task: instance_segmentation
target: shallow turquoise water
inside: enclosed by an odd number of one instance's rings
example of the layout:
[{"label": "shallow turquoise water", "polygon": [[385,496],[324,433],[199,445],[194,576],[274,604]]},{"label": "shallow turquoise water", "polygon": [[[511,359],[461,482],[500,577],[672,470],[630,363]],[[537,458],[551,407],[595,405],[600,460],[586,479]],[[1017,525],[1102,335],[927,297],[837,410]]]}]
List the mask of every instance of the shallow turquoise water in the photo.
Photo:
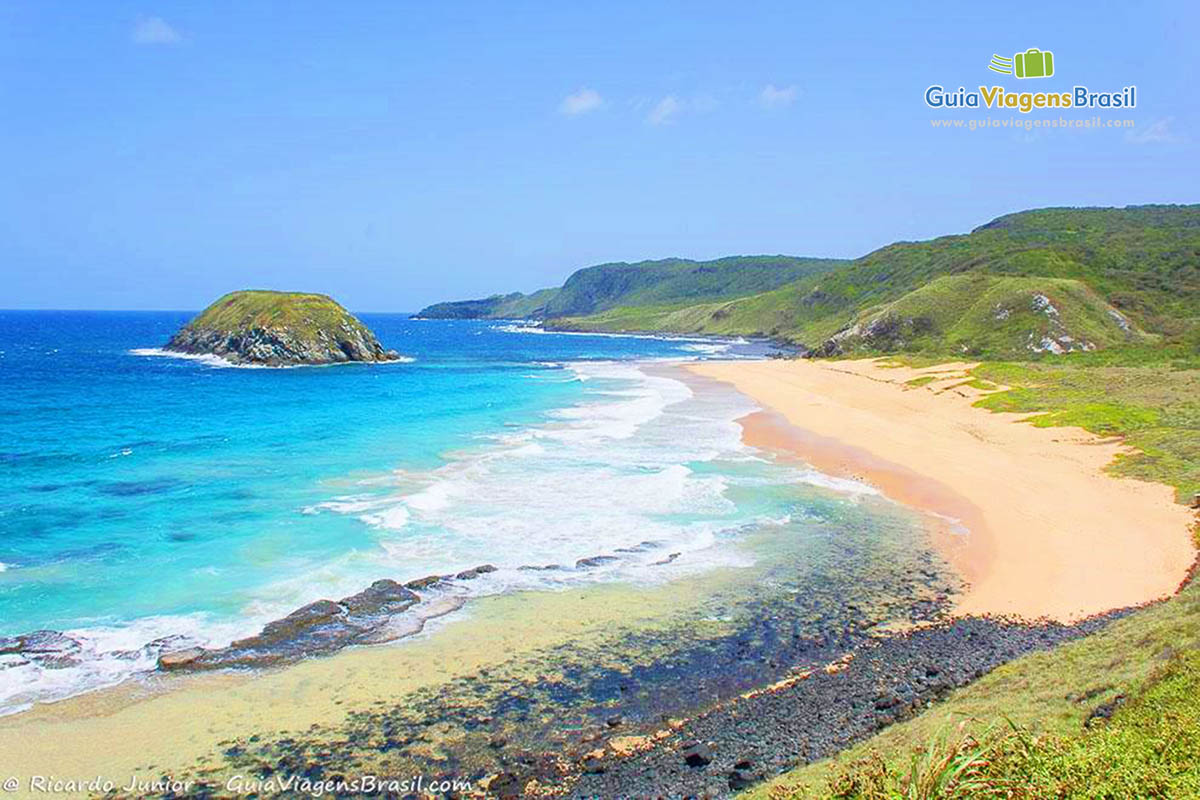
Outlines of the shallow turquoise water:
[{"label": "shallow turquoise water", "polygon": [[[863,487],[836,485],[815,473],[779,465],[742,445],[736,419],[754,407],[734,392],[696,392],[650,366],[655,360],[762,355],[765,347],[751,343],[544,333],[505,323],[411,321],[399,315],[363,315],[387,346],[412,357],[410,363],[277,370],[232,368],[166,356],[154,350],[190,315],[183,313],[0,312],[0,637],[45,628],[67,631],[83,645],[74,664],[56,668],[14,654],[0,657],[0,709],[109,684],[151,667],[160,650],[195,643],[218,647],[316,598],[346,596],[381,576],[404,580],[492,563],[500,570],[457,591],[484,593],[608,580],[660,580],[747,559],[733,544],[749,529],[765,525],[804,526],[799,483],[834,485],[849,499]],[[574,562],[595,555],[613,559],[584,569]]]}]

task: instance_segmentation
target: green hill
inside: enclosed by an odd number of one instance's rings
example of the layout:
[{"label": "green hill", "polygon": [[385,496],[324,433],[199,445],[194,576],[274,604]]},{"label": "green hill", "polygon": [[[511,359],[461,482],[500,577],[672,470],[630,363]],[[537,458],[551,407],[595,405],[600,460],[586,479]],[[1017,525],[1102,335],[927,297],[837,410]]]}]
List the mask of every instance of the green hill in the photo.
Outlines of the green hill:
[{"label": "green hill", "polygon": [[[1121,209],[1042,209],[1003,216],[966,234],[889,245],[836,269],[802,278],[778,289],[730,301],[612,308],[598,313],[554,319],[555,327],[606,330],[652,329],[673,332],[771,336],[831,353],[858,350],[993,354],[1100,348],[1126,342],[1191,339],[1200,325],[1200,206],[1133,206]],[[1036,314],[1032,304],[1037,294],[1047,298],[1057,314]],[[957,276],[974,276],[974,280],[948,280]]]},{"label": "green hill", "polygon": [[949,351],[973,356],[982,354],[1016,356],[1026,353],[1089,351],[1121,344],[1145,342],[1148,338],[1085,283],[1074,279],[990,275],[979,271],[939,277],[896,300],[860,313],[849,326],[819,345],[818,355],[835,355],[858,351]]},{"label": "green hill", "polygon": [[838,259],[817,259],[780,256],[738,256],[703,262],[681,259],[605,264],[580,269],[571,275],[561,288],[542,290],[529,295],[517,293],[481,299],[440,303],[425,308],[415,316],[422,318],[459,319],[474,318],[553,318],[597,313],[616,307],[637,307],[660,304],[687,304],[746,296],[774,289],[808,275],[819,274],[848,263]]},{"label": "green hill", "polygon": [[546,313],[546,305],[560,290],[556,288],[538,290],[528,295],[519,292],[474,300],[444,302],[431,305],[416,314],[416,318],[431,319],[524,319],[543,318]]},{"label": "green hill", "polygon": [[681,259],[605,264],[582,269],[572,274],[547,305],[546,317],[558,317],[593,314],[617,307],[635,307],[679,304],[735,298],[770,290],[807,276],[823,274],[848,262],[834,259],[819,259],[778,256],[737,256],[702,262]]},{"label": "green hill", "polygon": [[449,318],[537,318],[551,329],[765,336],[808,347],[816,353],[899,352],[1005,357],[1163,343],[1193,349],[1200,340],[1200,205],[1153,205],[1121,208],[1049,208],[1004,215],[965,234],[888,245],[853,261],[768,256],[724,258],[704,263],[679,259],[598,265],[574,272],[561,288],[430,306],[418,316]]}]

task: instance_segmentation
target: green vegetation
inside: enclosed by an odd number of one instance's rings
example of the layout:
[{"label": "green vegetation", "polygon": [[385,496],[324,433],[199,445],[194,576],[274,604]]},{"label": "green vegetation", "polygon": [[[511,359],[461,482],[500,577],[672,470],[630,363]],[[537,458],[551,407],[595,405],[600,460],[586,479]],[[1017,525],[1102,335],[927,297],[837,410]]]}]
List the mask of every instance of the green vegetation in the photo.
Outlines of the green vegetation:
[{"label": "green vegetation", "polygon": [[417,316],[428,318],[542,318],[551,319],[598,313],[615,308],[682,307],[699,302],[747,296],[773,289],[806,276],[822,273],[849,262],[835,259],[817,259],[782,256],[744,256],[702,262],[680,259],[604,264],[581,269],[572,274],[561,288],[542,290],[531,295],[515,294],[494,296],[486,299],[439,303],[422,310]]},{"label": "green vegetation", "polygon": [[433,319],[527,319],[544,317],[546,313],[546,304],[561,290],[554,288],[540,290],[528,295],[517,293],[505,295],[495,295],[484,299],[438,303],[427,307],[417,314],[418,317]]},{"label": "green vegetation", "polygon": [[1200,653],[1193,651],[1173,656],[1150,676],[1132,701],[1119,694],[1077,734],[1036,735],[1013,725],[1004,733],[984,732],[977,738],[968,732],[950,743],[939,737],[914,752],[905,771],[897,771],[877,753],[848,767],[830,781],[827,796],[841,800],[863,800],[1042,797],[1119,798],[1146,797],[1171,798],[1200,796]]},{"label": "green vegetation", "polygon": [[243,332],[255,329],[286,328],[300,334],[312,333],[318,330],[339,326],[348,320],[365,330],[361,323],[333,299],[323,294],[283,292],[266,290],[243,290],[229,293],[221,297],[188,323],[187,328],[217,329],[229,332]]},{"label": "green vegetation", "polygon": [[823,274],[848,262],[834,259],[817,259],[780,256],[726,257],[705,262],[676,259],[598,265],[579,270],[570,276],[556,296],[547,305],[547,317],[561,317],[593,314],[617,307],[669,306],[675,304],[690,304],[746,296],[773,289],[804,277]]},{"label": "green vegetation", "polygon": [[[1169,338],[1182,335],[1200,323],[1200,206],[1148,206],[1119,209],[1043,209],[1004,216],[963,236],[947,236],[927,242],[894,244],[875,251],[823,280],[789,288],[808,292],[800,300],[808,305],[791,332],[800,338],[827,337],[831,318],[838,331],[944,276],[976,273],[1030,279],[1021,288],[1050,295],[1065,285],[1053,279],[1080,281],[1136,328]],[[990,343],[941,339],[955,331],[935,328],[933,338],[852,342],[847,349],[929,350],[931,343],[943,352],[952,352],[963,344],[987,356]],[[975,289],[970,283],[954,286],[965,298],[949,290],[915,304],[919,310],[967,305]],[[1084,339],[1093,332],[1087,328],[1067,334]]]},{"label": "green vegetation", "polygon": [[1031,423],[1039,426],[1074,425],[1104,436],[1119,436],[1134,450],[1121,456],[1108,468],[1115,474],[1175,486],[1179,502],[1188,502],[1200,489],[1200,369],[1174,369],[1168,366],[1091,366],[1075,357],[1032,363],[985,363],[973,370],[974,377],[1010,387],[1008,391],[991,394],[977,404],[995,411],[1040,413]]},{"label": "green vegetation", "polygon": [[1147,337],[1136,329],[1083,282],[1071,279],[997,276],[974,272],[940,277],[890,303],[883,304],[859,315],[845,334],[834,336],[839,351],[866,349],[961,353],[973,357],[987,353],[993,356],[1094,349],[1145,341]]},{"label": "green vegetation", "polygon": [[705,263],[675,259],[590,267],[574,273],[561,289],[431,306],[422,316],[537,317],[556,328],[607,331],[646,331],[767,336],[807,346],[822,354],[901,352],[1003,358],[1048,353],[1165,347],[1188,359],[1200,355],[1200,206],[1161,205],[1120,208],[1050,208],[1005,215],[966,234],[889,245],[853,261],[767,257],[728,258]]}]

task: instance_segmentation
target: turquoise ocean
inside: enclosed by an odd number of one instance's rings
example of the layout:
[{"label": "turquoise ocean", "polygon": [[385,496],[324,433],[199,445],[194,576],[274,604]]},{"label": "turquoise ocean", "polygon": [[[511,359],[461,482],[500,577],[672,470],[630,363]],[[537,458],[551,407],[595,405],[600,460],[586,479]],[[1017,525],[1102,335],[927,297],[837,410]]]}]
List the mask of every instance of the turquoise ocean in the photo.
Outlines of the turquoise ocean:
[{"label": "turquoise ocean", "polygon": [[[472,595],[565,587],[600,581],[661,581],[747,561],[738,539],[765,525],[802,531],[806,517],[796,485],[818,486],[849,499],[872,490],[774,459],[741,443],[737,420],[756,407],[733,391],[696,391],[664,369],[662,362],[711,358],[763,358],[768,345],[742,340],[549,333],[520,322],[410,320],[404,315],[362,314],[384,344],[406,355],[403,363],[290,369],[234,368],[214,359],[172,357],[158,349],[190,312],[9,312],[0,312],[0,640],[38,630],[63,631],[80,644],[67,660],[0,653],[0,713],[122,682],[154,668],[159,653],[191,645],[222,646],[315,599],[346,597],[382,577],[404,581],[492,563],[498,570],[455,589]],[[575,562],[598,556],[612,557],[585,568]]]}]

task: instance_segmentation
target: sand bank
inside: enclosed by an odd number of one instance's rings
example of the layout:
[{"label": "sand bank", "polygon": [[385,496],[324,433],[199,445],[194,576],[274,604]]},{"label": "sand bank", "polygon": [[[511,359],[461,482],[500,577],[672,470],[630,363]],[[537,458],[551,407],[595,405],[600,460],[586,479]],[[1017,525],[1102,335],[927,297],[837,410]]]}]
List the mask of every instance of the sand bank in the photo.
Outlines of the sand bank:
[{"label": "sand bank", "polygon": [[[952,524],[934,539],[969,585],[957,609],[964,614],[1013,614],[1028,618],[1048,617],[1064,621],[1160,598],[1176,590],[1196,556],[1190,539],[1191,512],[1173,501],[1173,490],[1163,485],[1115,477],[1103,470],[1124,448],[1119,441],[1102,439],[1078,428],[1040,428],[1021,423],[1025,415],[994,413],[971,405],[984,392],[962,384],[970,364],[954,363],[921,369],[886,366],[870,361],[708,362],[689,366],[696,374],[728,382],[768,409],[743,421],[748,443],[790,451],[824,472],[868,480],[895,501],[956,520],[967,533],[955,533]],[[923,375],[934,380],[918,387],[906,383]]]}]

